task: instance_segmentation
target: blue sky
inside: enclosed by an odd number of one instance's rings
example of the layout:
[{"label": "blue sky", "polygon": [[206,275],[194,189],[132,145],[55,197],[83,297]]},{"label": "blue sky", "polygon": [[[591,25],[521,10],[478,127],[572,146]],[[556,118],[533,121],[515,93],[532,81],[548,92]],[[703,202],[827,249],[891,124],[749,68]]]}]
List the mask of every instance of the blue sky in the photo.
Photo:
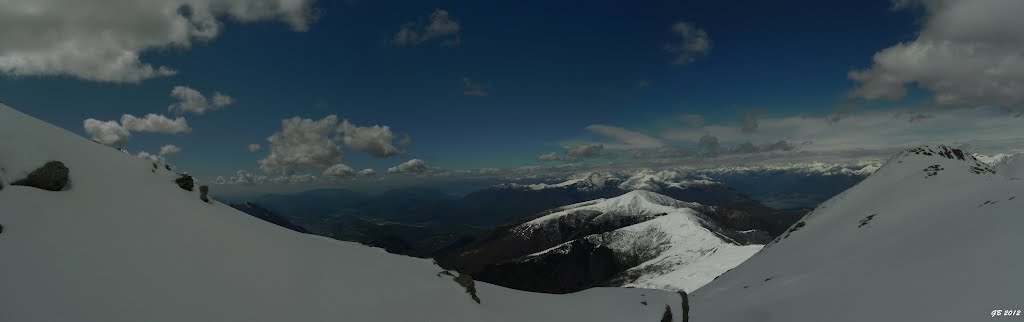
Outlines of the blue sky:
[{"label": "blue sky", "polygon": [[[631,163],[629,142],[650,142],[645,148],[701,149],[700,137],[713,134],[721,143],[721,152],[698,152],[698,157],[716,157],[745,142],[759,147],[783,140],[788,149],[753,149],[771,155],[802,150],[815,139],[779,130],[788,119],[807,118],[823,124],[830,115],[858,114],[867,119],[880,112],[913,115],[927,121],[943,111],[972,107],[971,117],[990,117],[1004,123],[1006,110],[1020,104],[1013,98],[980,96],[954,102],[962,106],[935,106],[937,94],[968,92],[946,88],[926,72],[901,74],[899,87],[884,82],[884,76],[854,81],[847,73],[871,68],[879,76],[905,71],[874,55],[887,50],[899,54],[898,44],[927,41],[942,11],[957,13],[957,6],[927,1],[855,1],[825,3],[818,1],[595,1],[586,3],[443,1],[309,1],[304,9],[276,8],[277,13],[218,11],[215,0],[192,5],[201,13],[207,2],[220,27],[213,38],[187,37],[188,46],[170,40],[154,45],[121,45],[140,53],[141,63],[172,68],[177,74],[135,80],[105,80],[57,63],[37,70],[17,65],[18,43],[0,46],[0,102],[87,137],[83,119],[119,120],[123,114],[176,116],[167,109],[177,100],[169,94],[174,86],[187,86],[209,98],[215,91],[232,97],[233,105],[200,115],[184,113],[192,132],[177,135],[133,133],[126,150],[156,152],[169,143],[184,150],[169,162],[205,178],[233,175],[237,170],[260,173],[258,162],[270,152],[267,137],[282,130],[282,120],[296,116],[317,121],[331,114],[360,126],[385,125],[397,136],[411,138],[401,153],[381,159],[339,143],[345,164],[356,170],[370,167],[382,176],[386,170],[410,159],[422,159],[432,168],[450,170],[586,163]],[[665,49],[694,38],[671,31],[679,22],[703,33],[710,46],[692,53],[692,63],[672,64],[679,54]],[[442,10],[457,27],[421,42],[398,43],[396,36],[403,28],[424,34],[434,15]],[[604,152],[569,160],[569,149],[599,144]],[[947,127],[908,126],[908,134],[943,132]],[[589,129],[596,124],[629,131],[617,137]],[[890,145],[844,146],[843,150],[886,150]],[[850,95],[860,84],[876,84],[880,90]],[[540,162],[537,156],[555,151],[562,161]],[[704,120],[697,125],[682,120],[681,115],[699,115]],[[742,130],[745,115],[762,129]],[[82,35],[116,27],[88,25]],[[255,154],[245,149],[252,142],[264,148]],[[319,175],[322,168],[310,167],[298,172]],[[18,14],[17,1],[6,10],[8,15]],[[129,32],[127,37],[154,38]],[[53,11],[56,20],[69,14]]]}]

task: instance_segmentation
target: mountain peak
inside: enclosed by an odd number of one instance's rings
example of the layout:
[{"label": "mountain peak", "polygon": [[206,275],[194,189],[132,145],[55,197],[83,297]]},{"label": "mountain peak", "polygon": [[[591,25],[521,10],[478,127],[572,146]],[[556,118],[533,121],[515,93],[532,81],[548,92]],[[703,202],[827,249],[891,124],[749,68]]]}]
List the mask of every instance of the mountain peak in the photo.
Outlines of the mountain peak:
[{"label": "mountain peak", "polygon": [[964,151],[958,148],[955,148],[944,145],[922,145],[904,151],[896,155],[889,160],[885,165],[890,167],[897,164],[906,165],[920,166],[925,173],[927,177],[934,176],[949,167],[962,167],[967,169],[970,173],[977,174],[992,174],[996,173],[989,165],[975,158],[973,154]]}]

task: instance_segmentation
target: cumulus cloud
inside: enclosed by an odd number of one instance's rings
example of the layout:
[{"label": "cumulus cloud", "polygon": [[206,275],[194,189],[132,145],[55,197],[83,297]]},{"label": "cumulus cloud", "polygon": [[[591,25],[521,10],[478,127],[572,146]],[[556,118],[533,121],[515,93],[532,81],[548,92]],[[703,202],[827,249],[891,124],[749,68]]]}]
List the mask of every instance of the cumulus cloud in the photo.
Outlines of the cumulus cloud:
[{"label": "cumulus cloud", "polygon": [[356,171],[347,165],[339,163],[328,168],[322,173],[322,177],[332,177],[337,178],[352,177],[356,175]]},{"label": "cumulus cloud", "polygon": [[215,183],[220,184],[254,185],[267,183],[271,181],[269,177],[261,175],[255,175],[244,170],[238,170],[235,175],[228,178],[222,176],[218,176],[214,181]]},{"label": "cumulus cloud", "polygon": [[385,158],[400,154],[403,152],[396,144],[395,140],[398,139],[397,143],[399,146],[408,144],[409,140],[407,137],[399,138],[392,132],[389,126],[381,126],[377,125],[365,127],[358,126],[345,120],[338,129],[341,134],[341,139],[345,145],[354,150],[365,152],[377,158]]},{"label": "cumulus cloud", "polygon": [[974,1],[970,0],[895,0],[894,9],[924,8],[924,23],[915,40],[897,44],[877,52],[873,58],[873,64],[869,69],[849,71],[848,77],[858,84],[848,93],[852,97],[871,100],[880,99],[900,99],[907,95],[907,86],[912,84],[931,92],[935,104],[944,107],[964,107],[995,106],[1005,108],[1019,108],[1024,101],[1024,20],[1019,19],[1018,13],[1024,12],[1024,2],[1015,0]]},{"label": "cumulus cloud", "polygon": [[449,14],[446,10],[437,9],[430,15],[428,23],[409,23],[402,27],[394,36],[391,43],[397,46],[415,46],[433,39],[444,39],[442,44],[452,46],[458,46],[461,42],[460,34],[461,28],[459,22],[450,18]]},{"label": "cumulus cloud", "polygon": [[357,174],[360,176],[376,176],[376,171],[373,169],[369,168],[361,170]]},{"label": "cumulus cloud", "polygon": [[130,131],[137,132],[167,134],[184,134],[192,131],[184,117],[178,117],[173,120],[161,115],[153,114],[147,114],[144,118],[139,118],[128,114],[124,114],[121,119],[121,124]]},{"label": "cumulus cloud", "polygon": [[116,121],[101,121],[90,118],[85,120],[83,125],[85,131],[90,137],[94,141],[110,146],[121,147],[128,143],[132,137],[129,131]]},{"label": "cumulus cloud", "polygon": [[393,167],[389,168],[387,171],[388,174],[425,174],[437,171],[439,169],[429,166],[425,161],[418,159],[412,159]]},{"label": "cumulus cloud", "polygon": [[262,148],[260,144],[250,144],[247,146],[247,150],[252,153],[259,152],[261,149]]},{"label": "cumulus cloud", "polygon": [[136,157],[147,160],[154,161],[152,162],[166,163],[166,161],[164,157],[163,156],[153,155],[145,151],[140,151],[136,156]]},{"label": "cumulus cloud", "polygon": [[282,120],[282,129],[267,138],[269,155],[258,161],[261,170],[268,173],[278,172],[287,175],[291,175],[300,170],[325,168],[340,163],[344,158],[340,147],[331,137],[336,132],[338,125],[338,118],[334,115],[330,115],[320,120],[305,119],[298,117]]},{"label": "cumulus cloud", "polygon": [[706,55],[711,51],[711,41],[706,31],[697,27],[690,23],[683,21],[679,21],[672,25],[670,30],[674,38],[670,43],[665,45],[664,49],[670,53],[673,57],[671,64],[680,66],[689,64]]},{"label": "cumulus cloud", "polygon": [[488,94],[487,90],[480,84],[472,80],[468,77],[462,77],[463,86],[463,90],[464,96],[479,96],[477,97],[487,96]]},{"label": "cumulus cloud", "polygon": [[216,91],[210,98],[205,97],[202,93],[194,89],[184,86],[175,86],[172,90],[170,95],[178,101],[168,107],[168,111],[178,114],[191,113],[199,115],[203,115],[208,111],[215,111],[228,106],[234,103],[234,98]]},{"label": "cumulus cloud", "polygon": [[139,59],[144,52],[168,48],[189,49],[193,43],[210,41],[218,36],[225,18],[244,23],[275,20],[287,23],[296,31],[306,31],[315,17],[312,0],[78,0],[74,1],[52,0],[0,0],[0,73],[16,76],[70,76],[86,80],[106,82],[137,82],[156,77],[173,75],[177,72],[169,66],[156,66]]},{"label": "cumulus cloud", "polygon": [[182,150],[181,148],[174,145],[165,145],[161,147],[159,154],[161,157],[177,156],[181,154]]},{"label": "cumulus cloud", "polygon": [[538,156],[536,159],[539,161],[558,161],[562,160],[562,159],[558,153],[559,152],[549,152]]}]

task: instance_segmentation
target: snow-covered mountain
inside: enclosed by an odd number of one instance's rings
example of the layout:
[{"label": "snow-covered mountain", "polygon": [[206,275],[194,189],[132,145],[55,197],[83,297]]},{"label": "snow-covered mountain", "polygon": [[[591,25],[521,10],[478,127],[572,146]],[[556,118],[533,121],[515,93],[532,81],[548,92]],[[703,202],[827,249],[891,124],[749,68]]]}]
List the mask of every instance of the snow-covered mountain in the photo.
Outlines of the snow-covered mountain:
[{"label": "snow-covered mountain", "polygon": [[1018,154],[1006,155],[1000,155],[1003,156],[994,162],[990,163],[990,166],[998,173],[1007,177],[1017,179],[1024,178],[1024,153],[1016,153]]},{"label": "snow-covered mountain", "polygon": [[455,264],[476,272],[481,279],[516,288],[549,292],[568,292],[598,285],[640,287],[692,291],[756,253],[767,240],[767,233],[758,231],[738,231],[723,226],[720,219],[728,213],[718,208],[680,201],[651,191],[635,190],[613,198],[601,199],[556,208],[542,213],[535,218],[499,231],[494,236],[458,255]]},{"label": "snow-covered mountain", "polygon": [[[572,177],[564,181],[547,184],[504,184],[469,194],[465,199],[483,201],[480,203],[505,210],[514,210],[518,217],[510,217],[508,222],[522,217],[524,212],[535,213],[556,207],[599,199],[615,197],[631,191],[643,190],[655,192],[678,200],[697,203],[737,211],[727,220],[732,222],[730,226],[742,230],[763,230],[773,234],[781,233],[805,212],[798,210],[779,210],[771,208],[737,191],[724,183],[713,181],[704,176],[694,176],[671,170],[642,170],[629,172],[587,172]],[[478,213],[487,213],[495,210],[479,209]]]},{"label": "snow-covered mountain", "polygon": [[753,257],[692,294],[692,320],[697,321],[970,321],[990,320],[992,310],[1020,309],[1024,284],[1020,272],[1024,259],[1020,254],[1020,245],[1024,244],[1022,205],[1024,198],[1024,181],[1010,179],[962,150],[943,146],[922,146],[898,154],[890,159],[876,172],[857,185],[821,205]]},{"label": "snow-covered mountain", "polygon": [[[453,275],[427,260],[394,255],[375,248],[294,232],[240,212],[214,200],[200,201],[200,191],[186,191],[173,181],[180,177],[167,169],[98,144],[0,105],[0,278],[0,321],[487,321],[659,321],[667,309],[674,313],[671,320],[682,321],[682,301],[678,294],[656,290],[599,288],[568,295],[537,294],[503,288]],[[49,161],[59,161],[69,170],[69,180],[59,192],[12,184]]]}]

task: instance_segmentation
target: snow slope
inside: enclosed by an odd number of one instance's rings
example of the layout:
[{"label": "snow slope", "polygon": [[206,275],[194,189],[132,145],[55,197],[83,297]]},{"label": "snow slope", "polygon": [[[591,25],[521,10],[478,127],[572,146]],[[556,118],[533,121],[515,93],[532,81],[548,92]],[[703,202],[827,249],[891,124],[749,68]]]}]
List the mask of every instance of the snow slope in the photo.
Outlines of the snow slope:
[{"label": "snow slope", "polygon": [[[723,235],[715,223],[707,219],[696,209],[708,208],[699,204],[679,201],[654,192],[638,190],[616,197],[568,206],[559,211],[537,218],[513,228],[514,232],[524,236],[546,232],[545,226],[556,225],[560,222],[575,221],[565,217],[582,216],[589,217],[593,211],[600,212],[598,216],[588,219],[586,225],[602,225],[607,222],[618,222],[641,221],[634,224],[603,233],[585,237],[598,244],[603,244],[621,254],[627,253],[636,246],[636,242],[652,232],[665,232],[665,238],[658,239],[660,245],[653,257],[624,272],[618,282],[620,286],[692,291],[699,288],[727,270],[734,267],[759,251],[763,245],[740,245]],[[567,252],[572,242],[568,242],[530,256],[540,256],[548,252]]]},{"label": "snow slope", "polygon": [[972,321],[989,320],[991,311],[998,309],[1020,309],[1024,299],[1024,280],[1020,275],[1024,260],[1019,248],[1024,244],[1024,203],[1024,182],[997,174],[986,165],[963,151],[942,146],[921,146],[896,155],[880,169],[857,185],[824,203],[759,253],[691,295],[692,321]]},{"label": "snow slope", "polygon": [[[0,105],[0,180],[4,183],[0,196],[0,321],[501,321],[659,321],[667,305],[681,321],[681,301],[678,294],[654,290],[600,288],[567,295],[536,294],[506,289],[479,282],[475,284],[482,304],[475,303],[460,285],[430,261],[388,254],[382,250],[291,231],[244,214],[218,202],[202,203],[197,192],[184,191],[171,182],[176,175],[162,169],[154,170],[151,163],[95,143]],[[8,184],[50,160],[62,161],[71,171],[71,187],[57,193]]]},{"label": "snow slope", "polygon": [[1018,179],[1024,178],[1024,152],[1011,155],[1007,155],[996,163],[992,164],[992,168],[998,173],[1007,177]]}]

